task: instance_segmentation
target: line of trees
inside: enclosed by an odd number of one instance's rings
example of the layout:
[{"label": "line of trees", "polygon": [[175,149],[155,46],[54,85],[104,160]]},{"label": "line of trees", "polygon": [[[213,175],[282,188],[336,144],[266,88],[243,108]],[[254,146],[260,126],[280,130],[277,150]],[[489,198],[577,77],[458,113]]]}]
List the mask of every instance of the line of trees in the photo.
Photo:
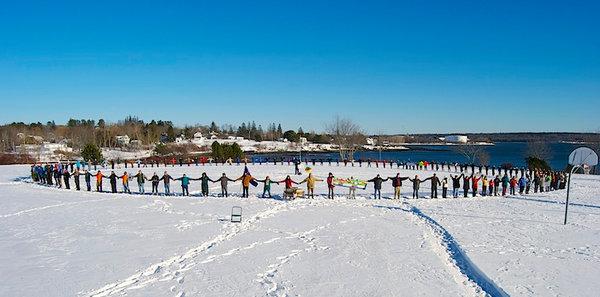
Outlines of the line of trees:
[{"label": "line of trees", "polygon": [[[190,125],[182,127],[177,127],[171,121],[153,120],[147,123],[137,117],[129,116],[123,120],[113,123],[109,123],[103,119],[96,120],[86,119],[69,119],[66,124],[60,125],[50,121],[44,124],[40,122],[27,124],[22,122],[17,122],[0,126],[0,151],[10,152],[15,151],[16,146],[24,144],[38,144],[43,141],[54,142],[67,141],[67,144],[75,149],[81,149],[87,144],[94,144],[100,147],[116,147],[120,146],[115,137],[119,135],[128,135],[131,139],[139,141],[141,145],[152,145],[158,143],[167,143],[175,141],[176,137],[183,135],[190,140],[198,130],[207,136],[210,132],[218,133],[221,137],[236,136],[258,141],[271,140],[277,140],[285,137],[281,124],[272,123],[265,129],[254,122],[243,123],[236,127],[232,125],[224,125],[220,126],[213,122],[209,125]],[[309,141],[319,143],[328,143],[330,138],[325,135],[312,132],[306,134],[301,128],[286,135],[291,137],[290,141],[297,141],[302,137],[306,137]]]},{"label": "line of trees", "polygon": [[244,158],[244,152],[237,143],[229,144],[221,144],[216,141],[211,144],[211,154],[212,158],[218,161],[221,161],[229,159],[240,159]]}]

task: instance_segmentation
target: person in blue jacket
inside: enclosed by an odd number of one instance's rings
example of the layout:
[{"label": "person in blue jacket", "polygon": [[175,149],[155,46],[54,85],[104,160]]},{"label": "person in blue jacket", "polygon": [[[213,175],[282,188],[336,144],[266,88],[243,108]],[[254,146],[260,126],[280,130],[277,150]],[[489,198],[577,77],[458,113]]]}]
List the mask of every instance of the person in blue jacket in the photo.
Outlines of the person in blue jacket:
[{"label": "person in blue jacket", "polygon": [[521,176],[518,182],[519,190],[520,195],[523,195],[523,191],[524,193],[526,187],[528,183],[527,177]]}]

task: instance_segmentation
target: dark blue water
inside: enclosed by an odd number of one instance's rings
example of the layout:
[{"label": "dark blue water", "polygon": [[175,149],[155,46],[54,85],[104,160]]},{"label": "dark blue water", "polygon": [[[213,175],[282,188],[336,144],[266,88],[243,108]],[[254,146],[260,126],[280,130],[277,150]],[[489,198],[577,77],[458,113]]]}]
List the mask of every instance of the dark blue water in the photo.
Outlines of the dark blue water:
[{"label": "dark blue water", "polygon": [[[415,162],[421,161],[452,162],[464,163],[468,161],[465,157],[456,151],[454,146],[411,146],[411,151],[387,152],[381,152],[381,159],[399,160]],[[524,167],[526,164],[525,158],[527,157],[527,143],[517,142],[504,142],[489,146],[482,147],[490,155],[490,165],[497,166],[507,163],[517,167]],[[550,157],[547,161],[553,169],[562,170],[567,166],[569,154],[575,149],[581,145],[562,143],[549,143]],[[368,152],[358,152],[355,157],[366,159],[366,158],[379,159],[379,152],[368,151]]]},{"label": "dark blue water", "polygon": [[[468,161],[465,157],[456,151],[454,146],[410,146],[411,150],[405,151],[385,151],[380,153],[377,151],[363,151],[355,153],[355,159],[389,160],[409,162],[427,161],[459,163],[464,163]],[[482,147],[490,155],[490,165],[497,166],[508,163],[518,167],[524,167],[526,164],[525,159],[527,155],[527,143],[519,142],[502,142],[495,145]],[[582,146],[577,144],[559,143],[549,143],[550,157],[547,161],[552,168],[556,170],[563,170],[567,166],[569,154],[575,149]],[[335,160],[340,156],[336,153],[304,153],[302,157],[305,159],[331,158]]]}]

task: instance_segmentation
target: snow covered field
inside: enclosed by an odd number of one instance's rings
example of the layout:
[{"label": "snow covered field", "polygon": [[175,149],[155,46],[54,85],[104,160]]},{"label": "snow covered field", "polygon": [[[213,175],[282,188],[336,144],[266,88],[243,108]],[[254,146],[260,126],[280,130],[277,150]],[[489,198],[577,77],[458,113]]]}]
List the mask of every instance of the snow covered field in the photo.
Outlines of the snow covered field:
[{"label": "snow covered field", "polygon": [[[338,187],[336,199],[299,199],[289,202],[278,199],[259,199],[262,187],[252,188],[250,198],[217,198],[149,196],[68,191],[27,183],[28,166],[0,166],[0,296],[351,296],[506,296],[598,296],[600,285],[600,179],[596,176],[575,176],[573,184],[569,224],[562,226],[565,191],[500,198],[482,197],[461,199],[371,200],[371,185],[354,200],[345,199],[346,190]],[[323,179],[330,170],[337,176],[371,178],[378,173],[385,177],[395,175],[397,169],[322,166],[316,165],[313,172]],[[243,166],[167,167],[168,172],[176,178],[184,173],[196,178],[205,170],[213,179],[223,172],[234,178],[242,174]],[[294,171],[290,165],[249,165],[254,177],[281,179]],[[241,224],[228,222],[232,206],[242,206],[244,214]],[[391,184],[386,182],[383,191],[384,199],[392,195]],[[320,182],[315,192],[325,195],[327,186]],[[192,182],[191,193],[198,195],[200,182]],[[240,193],[240,185],[230,184],[230,192]],[[162,172],[166,169],[145,168],[145,173]],[[283,186],[274,186],[273,194],[280,194]],[[400,170],[401,175],[415,175],[414,171]],[[404,185],[403,194],[410,195],[410,185]],[[216,194],[219,188],[215,183],[210,194]],[[429,189],[425,183],[421,190],[425,196]],[[429,176],[430,172],[418,171],[420,176]],[[172,188],[178,190],[178,183],[173,181]]]}]

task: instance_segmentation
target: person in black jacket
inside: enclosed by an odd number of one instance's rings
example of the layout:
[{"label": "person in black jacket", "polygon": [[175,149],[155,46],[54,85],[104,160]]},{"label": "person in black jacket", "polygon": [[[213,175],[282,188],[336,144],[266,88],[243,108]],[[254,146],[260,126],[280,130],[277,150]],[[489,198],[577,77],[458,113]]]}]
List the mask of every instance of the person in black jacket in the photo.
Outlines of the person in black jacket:
[{"label": "person in black jacket", "polygon": [[452,178],[453,192],[453,197],[456,198],[458,197],[459,193],[460,185],[460,181],[464,174],[459,175],[450,175],[451,180]]},{"label": "person in black jacket", "polygon": [[168,196],[170,195],[170,181],[174,179],[165,171],[162,178],[161,179],[163,182],[164,189],[165,191],[165,195]]},{"label": "person in black jacket", "polygon": [[473,176],[474,175],[468,176],[467,176],[463,174],[463,189],[464,197],[468,197],[468,193],[470,188],[470,182]]},{"label": "person in black jacket", "polygon": [[109,179],[111,187],[111,192],[113,193],[117,193],[117,181],[118,177],[113,170],[112,172],[111,170],[111,174],[109,175]]},{"label": "person in black jacket", "polygon": [[431,178],[429,178],[424,180],[420,180],[418,176],[416,174],[414,179],[409,178],[409,179],[413,184],[413,199],[418,199],[419,197],[419,193],[420,185],[421,183],[426,181]]},{"label": "person in black jacket", "polygon": [[52,181],[53,175],[53,167],[50,165],[46,165],[47,169],[46,170],[46,174],[47,184],[49,185],[53,185],[53,179]]},{"label": "person in black jacket", "polygon": [[80,174],[79,169],[75,169],[73,176],[77,192],[78,191],[80,191]]},{"label": "person in black jacket", "polygon": [[152,189],[152,194],[154,195],[158,195],[158,187],[160,180],[160,179],[156,173],[157,172],[154,172],[152,177],[148,180],[151,181]]},{"label": "person in black jacket", "polygon": [[439,179],[435,173],[434,173],[432,177],[428,178],[431,182],[431,198],[438,198],[438,192],[437,187],[442,184],[441,183]]},{"label": "person in black jacket", "polygon": [[70,176],[71,176],[68,170],[69,169],[64,169],[63,176],[62,174],[65,186],[66,189],[70,189]]},{"label": "person in black jacket", "polygon": [[385,179],[381,178],[379,174],[376,174],[378,175],[374,178],[367,181],[369,182],[373,182],[374,184],[374,199],[381,199],[381,193],[382,183],[388,180],[388,178]]},{"label": "person in black jacket", "polygon": [[402,181],[410,179],[407,177],[400,177],[400,175],[398,172],[397,175],[394,177],[387,177],[392,181],[392,185],[394,188],[394,199],[400,199],[401,197],[401,193]]},{"label": "person in black jacket", "polygon": [[91,179],[92,175],[86,168],[84,175],[84,177],[86,184],[87,191],[90,192],[91,190]]}]

